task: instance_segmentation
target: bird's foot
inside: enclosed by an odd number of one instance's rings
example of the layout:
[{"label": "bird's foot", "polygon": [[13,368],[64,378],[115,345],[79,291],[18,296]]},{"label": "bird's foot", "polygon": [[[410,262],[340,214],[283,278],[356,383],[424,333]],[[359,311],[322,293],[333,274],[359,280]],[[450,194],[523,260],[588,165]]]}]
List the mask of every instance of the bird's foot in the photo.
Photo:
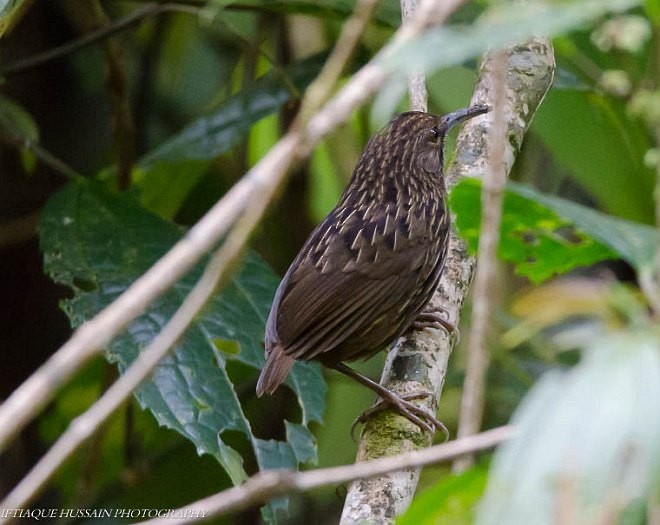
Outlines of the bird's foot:
[{"label": "bird's foot", "polygon": [[359,423],[365,423],[370,416],[389,408],[393,408],[410,421],[418,426],[423,430],[432,434],[436,431],[441,431],[445,436],[446,441],[449,437],[449,432],[445,425],[441,422],[427,409],[416,405],[410,402],[411,399],[415,399],[434,396],[431,392],[416,392],[404,395],[398,395],[388,390],[388,394],[381,393],[381,399],[372,407],[363,412],[359,417],[355,419],[351,426],[351,437],[355,440],[354,432],[356,427]]},{"label": "bird's foot", "polygon": [[454,324],[449,321],[449,312],[441,306],[433,306],[426,309],[419,313],[411,325],[411,329],[418,330],[422,330],[428,328],[438,329],[443,328],[447,331],[449,335],[455,337],[457,343],[460,339],[460,331]]},{"label": "bird's foot", "polygon": [[328,365],[374,391],[380,398],[379,402],[373,407],[366,411],[354,421],[351,427],[351,436],[355,441],[354,430],[357,424],[365,421],[372,414],[383,410],[389,407],[393,408],[422,429],[432,433],[436,430],[442,431],[447,439],[449,435],[447,428],[426,409],[415,405],[408,400],[434,396],[431,392],[424,391],[401,395],[396,394],[380,384],[357,372],[343,363],[339,362],[334,363],[330,362]]}]

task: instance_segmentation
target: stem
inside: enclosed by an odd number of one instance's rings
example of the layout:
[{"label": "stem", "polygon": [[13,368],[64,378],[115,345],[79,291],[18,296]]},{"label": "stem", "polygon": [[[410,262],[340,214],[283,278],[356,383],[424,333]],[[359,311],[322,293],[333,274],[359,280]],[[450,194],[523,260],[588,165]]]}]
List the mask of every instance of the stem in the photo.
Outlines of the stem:
[{"label": "stem", "polygon": [[[491,312],[495,303],[498,263],[497,259],[502,211],[503,195],[507,174],[504,170],[504,157],[507,132],[506,113],[507,94],[506,90],[507,58],[503,52],[499,52],[489,61],[491,67],[492,97],[490,104],[492,108],[492,126],[488,135],[488,162],[482,185],[482,212],[478,250],[479,257],[476,271],[472,304],[472,321],[467,348],[468,362],[465,379],[459,419],[458,436],[462,437],[476,433],[481,426],[485,401],[486,374],[490,359],[487,346]],[[454,462],[454,471],[461,472],[471,467],[474,461],[473,456],[464,456]]]},{"label": "stem", "polygon": [[[128,82],[124,58],[120,47],[114,38],[109,38],[104,41],[103,47],[107,64],[106,85],[111,103],[112,117],[112,124],[117,161],[117,185],[120,190],[125,190],[130,187],[132,169],[135,162],[136,131],[130,104]],[[92,23],[96,26],[107,27],[110,23],[98,0],[94,0],[90,5],[90,10],[93,17]]]},{"label": "stem", "polygon": [[[412,73],[408,80],[408,85],[410,100],[410,109],[414,111],[421,111],[426,112],[428,105],[428,92],[427,92],[425,75],[423,71]],[[401,0],[402,23],[405,24],[413,14],[417,8],[418,0]]]}]

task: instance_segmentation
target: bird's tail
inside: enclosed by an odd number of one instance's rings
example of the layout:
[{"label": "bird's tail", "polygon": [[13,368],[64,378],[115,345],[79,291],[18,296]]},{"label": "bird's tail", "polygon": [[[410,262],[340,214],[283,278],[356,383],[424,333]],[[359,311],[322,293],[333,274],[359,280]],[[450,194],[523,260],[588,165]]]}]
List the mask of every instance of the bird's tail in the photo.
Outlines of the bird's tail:
[{"label": "bird's tail", "polygon": [[277,344],[268,352],[266,361],[258,380],[256,388],[256,393],[259,398],[265,393],[272,394],[285,379],[294,363],[294,358],[284,353],[281,345]]}]

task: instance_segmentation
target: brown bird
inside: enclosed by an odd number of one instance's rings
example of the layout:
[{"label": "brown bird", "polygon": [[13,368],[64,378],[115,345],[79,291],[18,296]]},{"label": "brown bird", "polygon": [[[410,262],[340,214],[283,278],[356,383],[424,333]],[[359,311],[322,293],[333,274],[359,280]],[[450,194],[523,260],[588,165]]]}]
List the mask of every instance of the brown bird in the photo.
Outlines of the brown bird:
[{"label": "brown bird", "polygon": [[369,141],[338,204],[312,233],[289,268],[277,290],[267,322],[265,335],[266,363],[260,375],[256,389],[257,395],[272,394],[285,379],[296,359],[315,359],[355,379],[378,393],[383,400],[424,429],[432,430],[427,421],[443,431],[445,427],[430,414],[348,367],[343,362],[372,356],[385,348],[419,321],[424,325],[451,327],[438,312],[423,311],[437,287],[445,261],[450,224],[443,173],[443,150],[445,135],[452,126],[489,110],[488,106],[476,105],[440,117],[422,112],[409,112],[398,115]]}]

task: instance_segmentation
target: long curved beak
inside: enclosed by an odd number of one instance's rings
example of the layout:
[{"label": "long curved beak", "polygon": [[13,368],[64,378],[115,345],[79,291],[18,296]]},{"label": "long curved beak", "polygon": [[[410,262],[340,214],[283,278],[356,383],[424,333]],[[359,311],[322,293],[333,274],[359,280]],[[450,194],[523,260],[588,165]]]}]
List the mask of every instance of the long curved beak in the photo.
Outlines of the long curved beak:
[{"label": "long curved beak", "polygon": [[439,127],[443,127],[447,130],[453,126],[476,116],[489,112],[491,108],[487,105],[483,104],[479,104],[473,106],[455,111],[440,117]]}]

